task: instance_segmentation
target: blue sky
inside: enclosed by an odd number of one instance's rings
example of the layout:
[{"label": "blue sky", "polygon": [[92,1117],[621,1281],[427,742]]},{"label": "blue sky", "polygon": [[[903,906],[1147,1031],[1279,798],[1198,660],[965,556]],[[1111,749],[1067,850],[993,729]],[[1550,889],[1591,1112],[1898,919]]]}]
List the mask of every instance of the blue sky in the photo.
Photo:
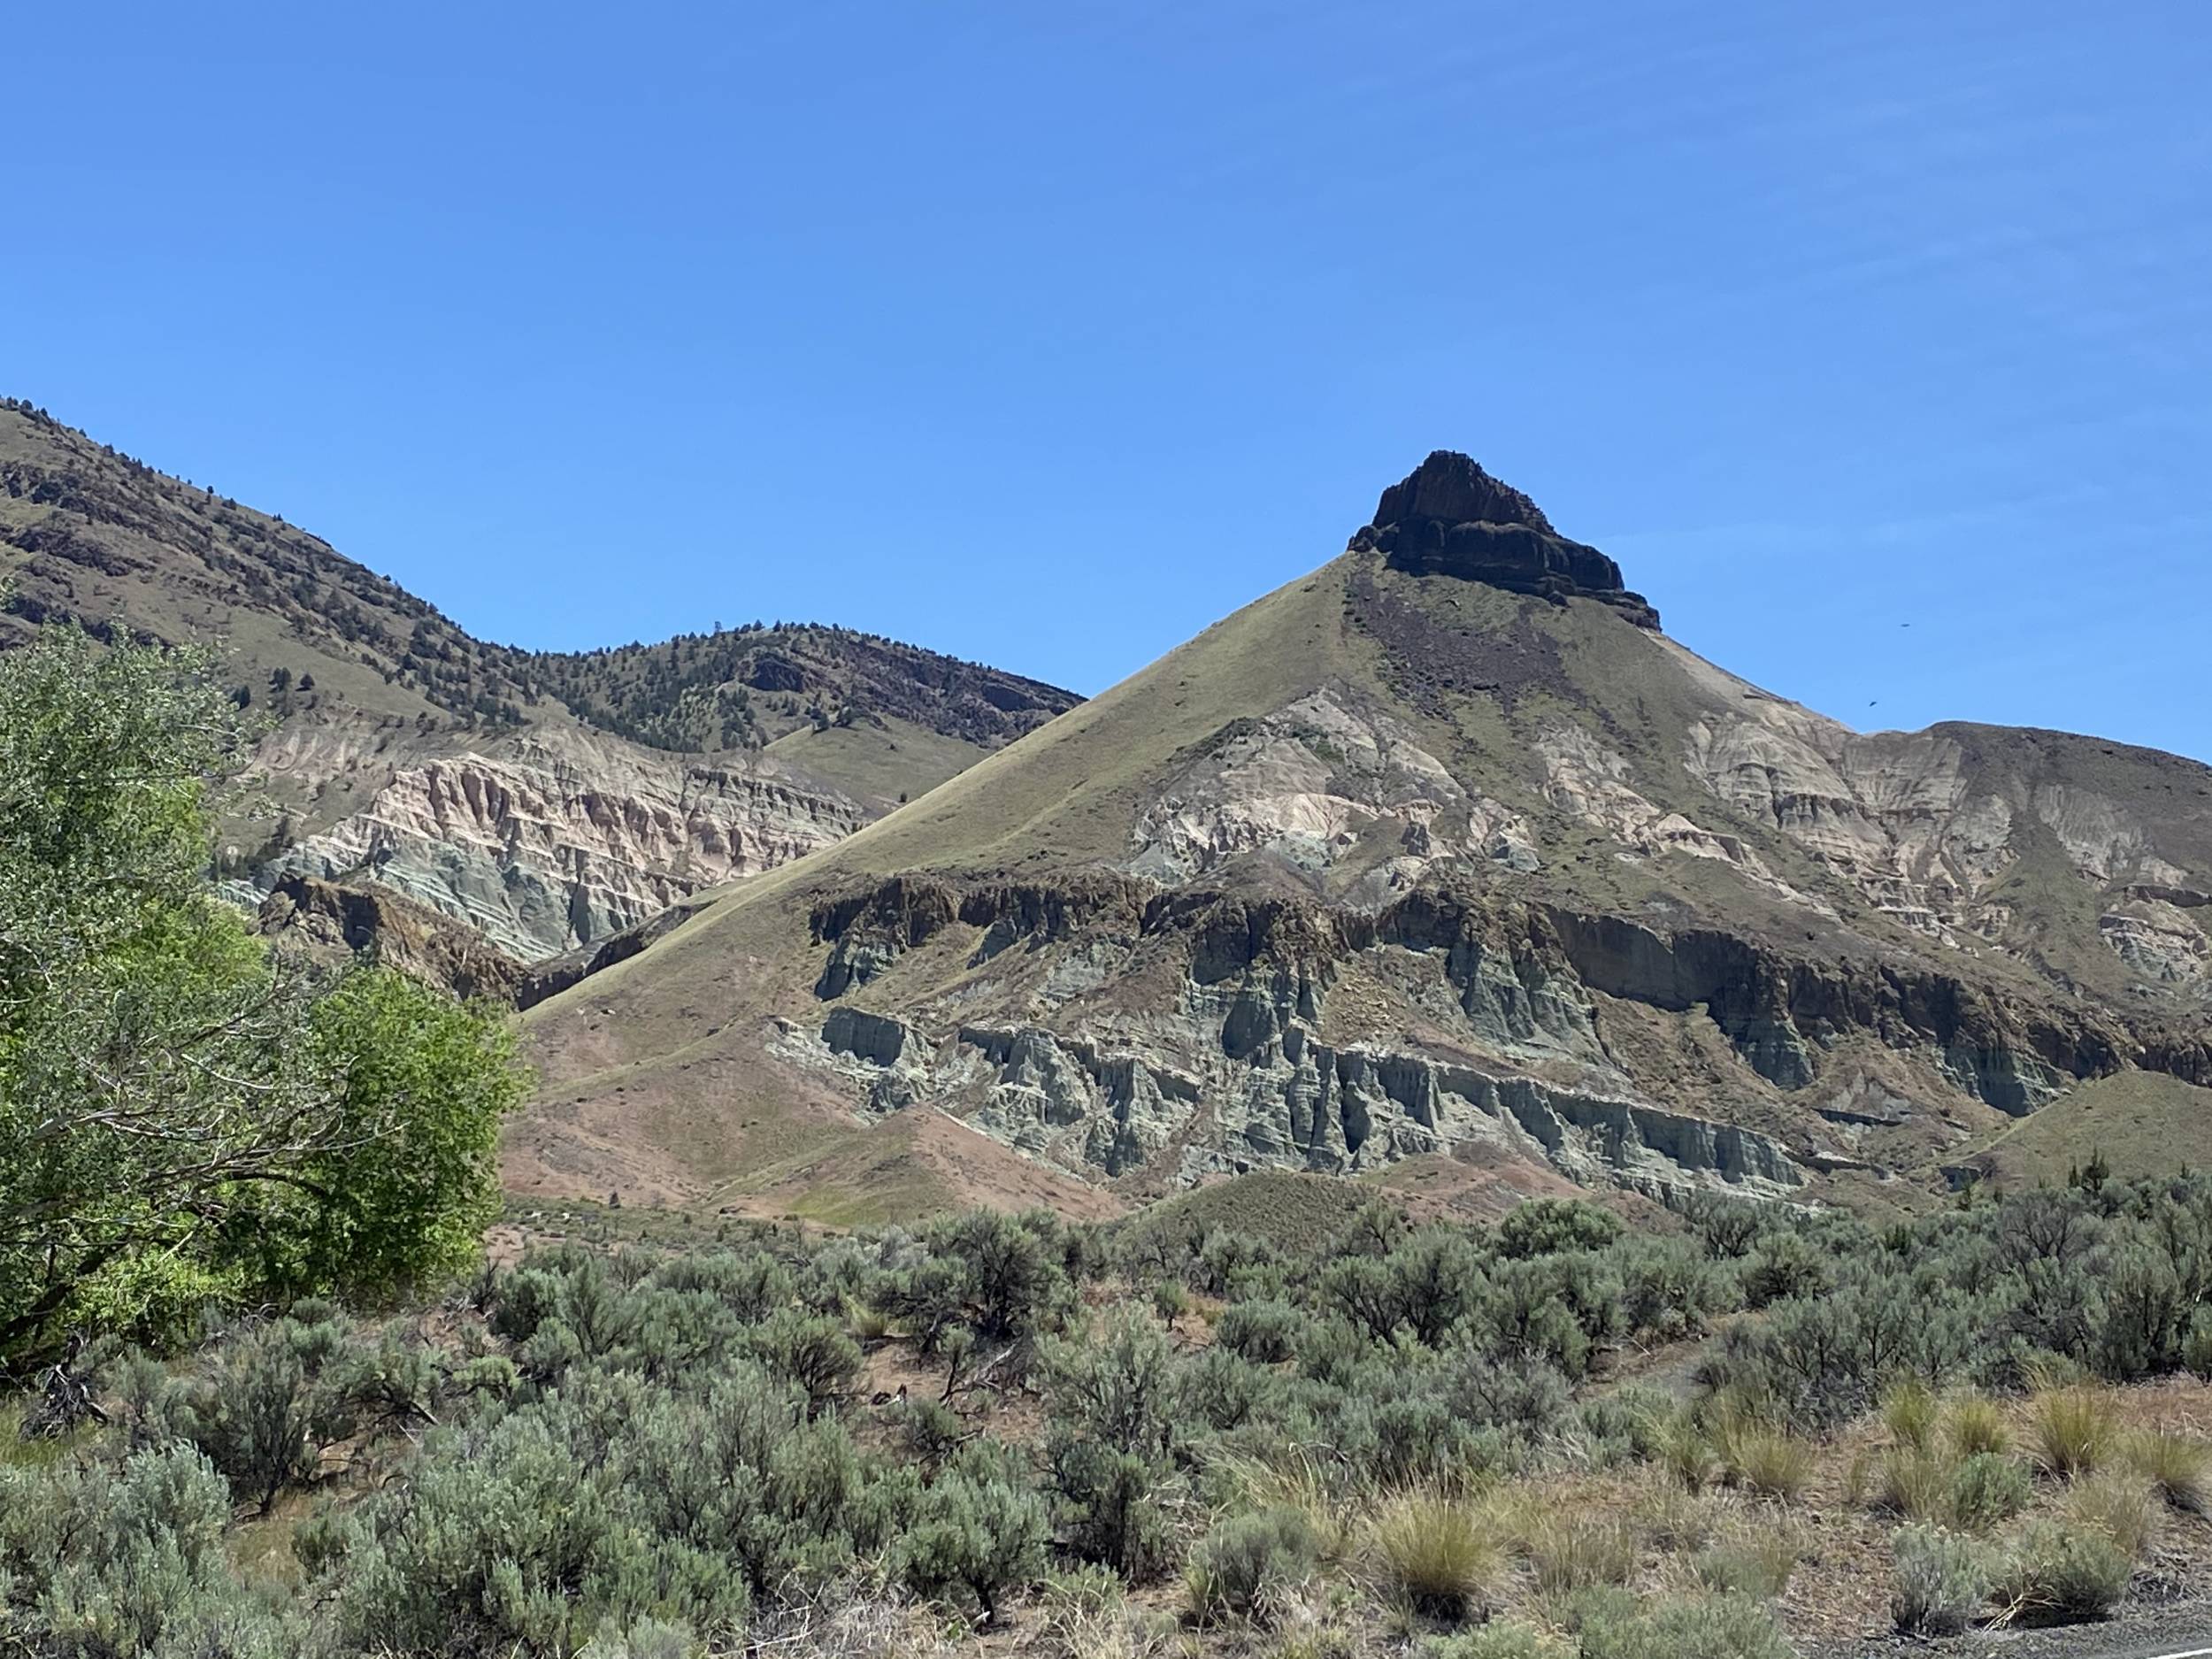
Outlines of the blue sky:
[{"label": "blue sky", "polygon": [[2205,650],[2212,520],[2212,9],[2169,0],[1527,4],[874,4],[42,8],[11,19],[0,384],[150,462],[289,517],[493,638],[572,648],[757,618],[845,621],[1094,692],[1241,603],[1335,554],[1387,484],[1433,447],[1466,449],[1621,562],[1681,640],[1736,671],[1867,728],[1963,718],[2074,727],[2212,757]]}]

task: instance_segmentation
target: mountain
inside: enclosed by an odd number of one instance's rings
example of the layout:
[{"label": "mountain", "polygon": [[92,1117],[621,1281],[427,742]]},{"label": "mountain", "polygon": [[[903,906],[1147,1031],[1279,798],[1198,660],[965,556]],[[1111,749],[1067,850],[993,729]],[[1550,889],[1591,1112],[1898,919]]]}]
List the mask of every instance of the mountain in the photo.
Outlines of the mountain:
[{"label": "mountain", "polygon": [[1963,724],[1866,734],[1754,687],[1683,649],[1615,565],[1465,457],[1440,452],[1389,490],[1341,555],[835,846],[714,895],[651,944],[526,1016],[542,1084],[506,1156],[518,1190],[626,1195],[838,1220],[890,1218],[978,1196],[1116,1209],[1246,1169],[1329,1171],[1384,1183],[1437,1207],[1481,1210],[1520,1193],[1580,1187],[1670,1200],[1697,1190],[1900,1207],[2006,1163],[1982,1155],[2030,1115],[2091,1110],[2108,1079],[2185,1118],[2212,1079],[2212,769],[2088,736]]},{"label": "mountain", "polygon": [[535,653],[475,640],[434,608],[287,523],[146,467],[19,401],[0,405],[0,645],[58,618],[219,649],[239,698],[274,718],[227,832],[223,864],[247,899],[296,877],[375,885],[468,927],[520,967],[602,944],[704,886],[761,872],[828,845],[1073,704],[1071,693],[869,634],[821,626],[750,626],[587,653]]}]

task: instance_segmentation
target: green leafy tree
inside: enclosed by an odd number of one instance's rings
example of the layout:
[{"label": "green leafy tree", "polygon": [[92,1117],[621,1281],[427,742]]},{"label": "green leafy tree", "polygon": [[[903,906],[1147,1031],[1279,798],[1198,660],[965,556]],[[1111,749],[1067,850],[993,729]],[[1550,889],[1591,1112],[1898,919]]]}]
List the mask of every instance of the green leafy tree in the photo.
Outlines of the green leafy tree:
[{"label": "green leafy tree", "polygon": [[208,1298],[339,1288],[371,1294],[457,1266],[472,1251],[494,1189],[491,1155],[498,1117],[518,1100],[521,1085],[500,1024],[381,972],[320,977],[273,956],[207,887],[211,781],[236,762],[244,737],[240,715],[204,655],[120,641],[109,649],[66,626],[0,657],[0,1359],[40,1348],[73,1325],[143,1329],[176,1325]]}]

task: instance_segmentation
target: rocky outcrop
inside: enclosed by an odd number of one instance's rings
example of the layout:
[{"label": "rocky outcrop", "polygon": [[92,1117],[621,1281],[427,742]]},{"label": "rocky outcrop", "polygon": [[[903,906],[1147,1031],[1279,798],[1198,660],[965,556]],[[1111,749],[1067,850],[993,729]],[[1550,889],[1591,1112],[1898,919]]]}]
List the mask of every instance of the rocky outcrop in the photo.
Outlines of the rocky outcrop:
[{"label": "rocky outcrop", "polygon": [[1446,575],[1563,602],[1583,596],[1612,605],[1642,627],[1658,628],[1658,612],[1640,595],[1625,590],[1618,565],[1596,549],[1561,537],[1529,497],[1496,480],[1464,454],[1436,450],[1409,477],[1384,491],[1373,521],[1355,534],[1350,544],[1355,550],[1380,549],[1393,567],[1417,575]]},{"label": "rocky outcrop", "polygon": [[[845,893],[817,908],[814,933],[830,957],[817,994],[833,1002],[917,946],[963,928],[971,967],[1016,949],[1052,961],[1113,938],[1123,984],[1179,985],[1172,1001],[1113,999],[1107,979],[1065,1002],[1066,1018],[942,1025],[931,1003],[896,1015],[833,1009],[820,1038],[829,1053],[904,1070],[896,1090],[872,1088],[872,1104],[941,1103],[1023,1149],[1114,1175],[1148,1166],[1174,1148],[1179,1179],[1256,1164],[1350,1171],[1513,1133],[1510,1146],[1579,1179],[1613,1182],[1655,1194],[1715,1181],[1770,1194],[1801,1183],[1808,1159],[1841,1157],[1814,1144],[1794,1153],[1771,1137],[1644,1098],[1606,1041],[1607,999],[1711,1022],[1752,1075],[1788,1095],[1831,1078],[1847,1102],[1870,1087],[1854,1069],[1832,1070],[1832,1052],[1868,1039],[1998,1110],[2023,1115],[2078,1081],[2135,1065],[2193,1078],[2212,1060],[2205,1046],[2023,989],[2008,994],[1898,959],[1800,955],[1720,927],[1662,928],[1617,915],[1519,901],[1463,882],[1431,880],[1376,911],[1240,890],[1164,888],[1098,874],[1062,885],[902,878]],[[1325,1041],[1338,987],[1389,984],[1448,1041],[1489,1064],[1378,1041]],[[1892,1127],[1910,1118],[1914,1102],[1891,1095],[1878,1116],[1809,1097],[1807,1121]],[[1547,1066],[1594,1080],[1577,1085],[1513,1069]],[[988,980],[967,984],[962,1000],[985,995]],[[947,1041],[962,1059],[932,1058]]]},{"label": "rocky outcrop", "polygon": [[472,930],[385,889],[342,886],[313,876],[294,874],[282,878],[262,901],[256,918],[258,931],[279,942],[332,960],[358,956],[440,987],[459,998],[512,1002],[530,974],[523,964],[489,946]]},{"label": "rocky outcrop", "polygon": [[661,757],[604,741],[588,753],[525,741],[499,755],[467,752],[395,768],[365,807],[275,855],[261,873],[271,885],[294,874],[370,880],[478,929],[496,949],[534,963],[615,936],[706,886],[775,867],[839,840],[860,826],[865,815],[849,800],[774,772]]}]

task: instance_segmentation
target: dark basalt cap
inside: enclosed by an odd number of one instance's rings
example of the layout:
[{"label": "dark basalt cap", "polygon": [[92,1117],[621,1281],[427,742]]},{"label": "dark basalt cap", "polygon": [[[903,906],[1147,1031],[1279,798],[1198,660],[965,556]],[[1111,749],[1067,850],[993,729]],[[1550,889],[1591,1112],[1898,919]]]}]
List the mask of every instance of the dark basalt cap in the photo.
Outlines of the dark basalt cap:
[{"label": "dark basalt cap", "polygon": [[1657,629],[1658,613],[1642,596],[1625,589],[1617,564],[1594,548],[1562,537],[1530,497],[1492,476],[1468,456],[1439,449],[1403,480],[1383,491],[1374,520],[1351,539],[1354,549],[1381,549],[1391,566],[1417,575],[1445,575],[1541,596],[1561,604],[1576,596],[1594,599],[1619,610],[1639,626]]}]

